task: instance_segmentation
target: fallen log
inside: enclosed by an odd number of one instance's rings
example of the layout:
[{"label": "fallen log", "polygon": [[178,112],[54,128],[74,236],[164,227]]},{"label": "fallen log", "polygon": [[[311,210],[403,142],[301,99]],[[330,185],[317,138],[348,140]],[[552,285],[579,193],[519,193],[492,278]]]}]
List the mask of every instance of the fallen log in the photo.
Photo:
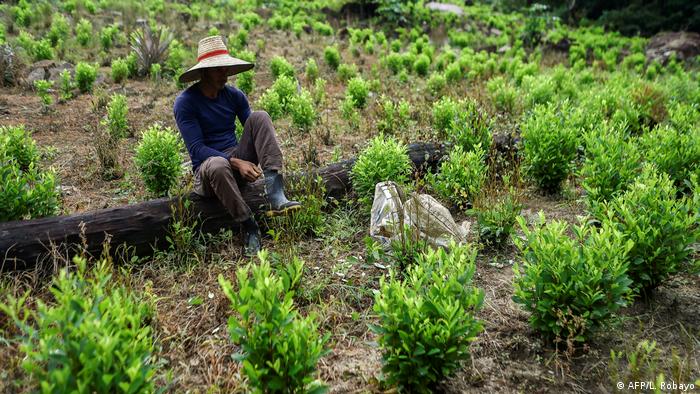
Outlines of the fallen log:
[{"label": "fallen log", "polygon": [[[99,255],[108,236],[112,245],[126,244],[139,256],[149,256],[155,248],[163,246],[172,215],[172,206],[183,202],[175,198],[162,198],[135,204],[75,214],[24,221],[0,222],[0,271],[30,269],[50,255],[52,245],[62,245],[65,257],[70,255],[65,248],[69,245],[84,245],[89,254]],[[193,193],[186,197],[191,201],[192,214],[199,215],[202,231],[215,232],[222,228],[237,228],[216,198],[202,198]],[[351,189],[350,170],[355,160],[351,159],[313,171],[323,179],[328,197],[340,198]],[[416,168],[433,167],[439,162],[445,152],[442,146],[429,143],[417,143],[409,145],[408,152]],[[245,200],[254,211],[259,212],[264,203],[262,181],[257,181],[240,190]],[[287,181],[294,178],[298,174],[289,176]]]}]

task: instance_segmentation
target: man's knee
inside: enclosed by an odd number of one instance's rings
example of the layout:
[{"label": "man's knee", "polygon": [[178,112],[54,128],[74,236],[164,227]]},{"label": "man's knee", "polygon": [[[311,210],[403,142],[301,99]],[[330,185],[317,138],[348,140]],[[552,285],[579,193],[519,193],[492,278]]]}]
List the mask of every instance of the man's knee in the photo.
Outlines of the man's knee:
[{"label": "man's knee", "polygon": [[219,156],[215,156],[206,159],[202,164],[201,170],[206,177],[210,179],[224,175],[232,170],[231,169],[229,161],[225,158]]},{"label": "man's knee", "polygon": [[253,125],[263,125],[267,124],[271,125],[272,123],[271,117],[269,115],[266,111],[253,111],[251,113],[246,121],[246,123],[250,122],[252,126]]}]

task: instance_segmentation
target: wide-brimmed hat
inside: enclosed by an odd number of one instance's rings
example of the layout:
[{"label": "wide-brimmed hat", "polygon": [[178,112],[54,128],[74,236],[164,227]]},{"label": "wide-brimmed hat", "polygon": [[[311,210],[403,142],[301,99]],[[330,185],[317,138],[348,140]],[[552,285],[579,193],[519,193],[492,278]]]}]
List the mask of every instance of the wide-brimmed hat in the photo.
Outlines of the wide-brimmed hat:
[{"label": "wide-brimmed hat", "polygon": [[201,79],[201,70],[206,68],[223,67],[229,67],[231,71],[228,76],[234,75],[254,68],[254,64],[231,56],[225,45],[221,36],[210,36],[200,40],[198,46],[198,54],[197,61],[198,63],[179,76],[179,83],[185,83],[195,81]]}]

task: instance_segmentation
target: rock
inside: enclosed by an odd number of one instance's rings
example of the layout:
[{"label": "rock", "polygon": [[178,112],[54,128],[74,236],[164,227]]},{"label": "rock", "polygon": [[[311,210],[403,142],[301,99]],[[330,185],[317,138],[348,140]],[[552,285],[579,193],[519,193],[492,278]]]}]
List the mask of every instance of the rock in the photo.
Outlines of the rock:
[{"label": "rock", "polygon": [[435,2],[430,2],[426,4],[425,3],[425,7],[431,10],[442,12],[455,14],[456,15],[461,16],[465,13],[462,8],[456,5],[452,4]]},{"label": "rock", "polygon": [[64,70],[68,70],[73,77],[75,73],[73,65],[67,62],[62,62],[54,67],[50,68],[48,72],[48,79],[51,81],[56,82],[60,79],[60,75]]},{"label": "rock", "polygon": [[497,49],[497,53],[502,54],[506,53],[507,52],[511,49],[511,46],[507,45],[505,45]]},{"label": "rock", "polygon": [[33,87],[35,82],[39,80],[43,80],[46,79],[47,75],[45,69],[41,68],[36,68],[29,72],[29,73],[25,79],[27,86],[31,88]]},{"label": "rock", "polygon": [[668,61],[672,54],[676,54],[677,59],[683,61],[694,57],[700,54],[700,34],[693,32],[667,32],[660,33],[652,37],[647,44],[646,55],[648,61],[652,61],[656,60],[664,64]]}]

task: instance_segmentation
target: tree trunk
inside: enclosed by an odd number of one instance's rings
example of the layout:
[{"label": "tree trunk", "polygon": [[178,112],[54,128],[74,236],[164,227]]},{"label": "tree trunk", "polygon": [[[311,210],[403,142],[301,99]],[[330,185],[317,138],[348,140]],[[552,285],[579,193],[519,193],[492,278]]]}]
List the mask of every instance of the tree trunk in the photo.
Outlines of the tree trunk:
[{"label": "tree trunk", "polygon": [[[0,223],[0,272],[5,271],[31,268],[50,257],[51,245],[58,246],[57,250],[64,256],[70,256],[77,250],[76,245],[84,244],[88,252],[94,255],[100,254],[105,237],[109,237],[112,245],[126,244],[140,256],[150,255],[155,247],[163,246],[172,215],[172,208],[184,202],[174,198],[162,198],[136,204],[62,216]],[[199,215],[202,231],[215,232],[222,228],[236,228],[235,224],[223,207],[215,198],[202,198],[193,193],[184,198],[190,199],[193,213]],[[323,179],[328,197],[340,198],[350,190],[350,170],[355,160],[351,159],[313,171]],[[417,143],[409,146],[409,154],[416,168],[421,172],[426,166],[435,167],[444,154],[443,146],[426,143]],[[253,211],[260,212],[264,203],[262,181],[256,181],[241,190],[244,198]],[[303,174],[293,174],[287,177],[288,182]]]}]

